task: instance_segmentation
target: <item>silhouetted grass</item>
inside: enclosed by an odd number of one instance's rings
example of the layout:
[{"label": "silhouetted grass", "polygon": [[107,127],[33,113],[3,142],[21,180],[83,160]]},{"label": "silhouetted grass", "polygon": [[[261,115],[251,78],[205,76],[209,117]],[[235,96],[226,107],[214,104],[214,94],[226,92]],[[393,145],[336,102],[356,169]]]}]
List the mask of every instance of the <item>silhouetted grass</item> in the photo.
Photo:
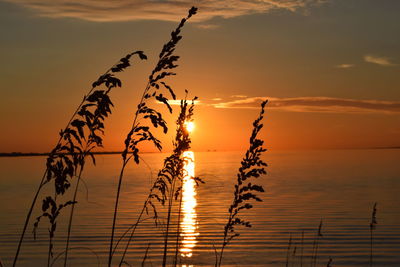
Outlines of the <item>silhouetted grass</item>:
[{"label": "silhouetted grass", "polygon": [[[168,208],[164,241],[163,261],[162,265],[166,266],[168,250],[169,234],[173,204],[178,198],[180,196],[177,229],[177,242],[179,241],[180,223],[180,212],[182,200],[182,190],[183,178],[187,175],[184,170],[185,163],[190,159],[185,158],[183,154],[184,152],[189,150],[191,141],[187,130],[185,124],[186,123],[192,120],[194,103],[197,98],[194,98],[190,107],[188,107],[186,101],[181,102],[181,114],[177,121],[177,132],[174,144],[174,149],[173,154],[164,160],[164,168],[159,172],[155,189],[155,193],[151,195],[151,198],[158,201],[161,205],[165,205],[167,200]],[[175,253],[174,266],[176,263],[178,246],[176,243],[176,249]],[[201,180],[197,177],[192,177],[196,182]],[[153,209],[156,206],[152,205]]]},{"label": "silhouetted grass", "polygon": [[150,127],[143,123],[147,121],[155,128],[161,127],[166,134],[168,130],[167,125],[161,113],[154,109],[148,106],[148,101],[154,99],[165,104],[171,114],[172,109],[168,102],[168,98],[161,92],[160,88],[166,89],[174,100],[176,96],[172,88],[163,81],[168,76],[177,75],[172,70],[179,65],[175,65],[180,57],[174,54],[176,46],[182,38],[180,34],[182,28],[187,20],[197,13],[197,8],[193,7],[189,10],[187,17],[182,19],[179,25],[171,34],[171,38],[163,47],[159,55],[159,59],[154,69],[151,73],[147,84],[144,90],[133,119],[131,130],[129,131],[125,140],[125,148],[122,154],[122,164],[119,177],[115,203],[111,234],[109,250],[108,266],[111,267],[112,263],[114,234],[115,230],[121,186],[125,168],[132,157],[137,164],[139,164],[139,144],[144,141],[151,141],[160,152],[162,148],[160,140],[151,132]]},{"label": "silhouetted grass", "polygon": [[373,232],[376,228],[377,222],[376,216],[377,210],[377,204],[375,201],[373,208],[371,216],[370,227],[370,266],[374,265],[373,264]]},{"label": "silhouetted grass", "polygon": [[145,254],[142,261],[141,266],[144,267],[145,265],[145,263],[147,259],[148,252],[150,247],[150,243],[149,243],[146,249]]},{"label": "silhouetted grass", "polygon": [[[80,103],[63,130],[59,133],[60,137],[56,145],[50,153],[46,162],[46,168],[27,214],[14,259],[13,266],[15,266],[18,260],[20,251],[33,209],[36,204],[39,194],[44,186],[50,182],[54,182],[54,196],[47,196],[43,201],[42,208],[43,214],[38,217],[34,225],[34,229],[36,229],[41,218],[46,217],[50,221],[49,238],[48,266],[50,263],[53,247],[52,240],[56,227],[57,218],[63,208],[76,203],[75,199],[57,205],[57,197],[63,195],[70,186],[70,180],[78,174],[79,178],[82,173],[86,157],[90,155],[95,163],[95,159],[91,151],[95,148],[102,145],[102,134],[104,130],[104,120],[111,112],[112,103],[109,97],[110,91],[116,87],[121,87],[121,81],[114,75],[130,66],[130,58],[134,55],[138,55],[140,59],[147,59],[142,51],[137,51],[127,55],[110,68],[93,83],[91,88]],[[102,85],[105,85],[106,89],[100,89]],[[68,233],[67,245],[68,247],[69,235]],[[79,182],[78,178],[77,187]]]},{"label": "silhouetted grass", "polygon": [[328,261],[327,266],[328,267],[332,267],[332,265],[331,265],[333,261],[331,257]]},{"label": "silhouetted grass", "polygon": [[251,222],[244,220],[239,217],[241,210],[250,209],[254,206],[250,202],[251,200],[262,201],[254,192],[264,192],[263,187],[249,182],[245,184],[246,181],[251,178],[257,178],[266,173],[264,167],[268,166],[261,158],[262,154],[267,150],[262,147],[264,142],[263,140],[256,138],[263,126],[261,122],[263,118],[265,105],[267,104],[267,101],[263,101],[261,105],[261,111],[258,118],[254,121],[252,133],[250,139],[250,148],[247,150],[243,159],[237,175],[237,182],[234,187],[234,196],[233,201],[229,209],[229,214],[228,221],[224,228],[224,233],[223,242],[220,249],[218,261],[215,264],[215,266],[221,266],[225,247],[229,244],[231,240],[240,235],[235,228],[240,225],[247,227],[251,227]]},{"label": "silhouetted grass", "polygon": [[[156,205],[158,203],[164,206],[167,200],[169,205],[171,200],[175,197],[176,198],[181,189],[175,190],[174,186],[177,181],[181,182],[185,174],[183,169],[186,160],[183,156],[184,152],[190,149],[190,145],[191,141],[187,130],[185,126],[185,123],[192,120],[194,105],[194,101],[198,98],[196,97],[191,101],[191,105],[188,104],[186,99],[181,101],[180,108],[180,113],[176,122],[177,127],[176,131],[176,135],[173,143],[174,147],[172,154],[164,160],[163,168],[160,170],[154,183],[150,190],[137,219],[132,228],[132,231],[127,241],[123,254],[120,261],[119,266],[124,262],[124,259],[136,229],[139,224],[144,213],[148,214],[152,212],[152,217],[155,221],[157,226],[159,218]],[[167,225],[166,236],[168,233],[169,224],[167,219]],[[172,205],[167,207],[172,209]],[[115,252],[116,247],[114,247]]]},{"label": "silhouetted grass", "polygon": [[321,220],[318,228],[318,232],[316,234],[313,244],[312,255],[311,260],[311,264],[309,265],[313,266],[311,267],[316,266],[317,263],[318,253],[319,239],[323,237],[322,232],[322,226],[323,222],[321,218]]},{"label": "silhouetted grass", "polygon": [[290,259],[290,251],[292,243],[292,234],[290,234],[290,238],[289,239],[287,251],[286,262],[286,267],[289,267]]},{"label": "silhouetted grass", "polygon": [[304,244],[304,229],[301,234],[301,246],[300,261],[300,267],[304,266],[303,265],[303,260]]}]

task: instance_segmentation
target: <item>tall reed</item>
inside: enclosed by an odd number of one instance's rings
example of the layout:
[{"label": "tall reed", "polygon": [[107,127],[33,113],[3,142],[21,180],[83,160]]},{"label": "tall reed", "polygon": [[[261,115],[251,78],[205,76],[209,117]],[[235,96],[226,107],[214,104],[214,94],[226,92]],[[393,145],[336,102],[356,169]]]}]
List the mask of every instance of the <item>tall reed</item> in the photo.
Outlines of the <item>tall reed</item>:
[{"label": "tall reed", "polygon": [[301,253],[300,258],[300,267],[303,267],[303,259],[304,243],[304,230],[302,230],[301,237],[301,251],[300,255]]},{"label": "tall reed", "polygon": [[241,210],[254,208],[250,202],[251,200],[262,201],[254,192],[264,192],[263,187],[249,182],[245,184],[248,179],[253,178],[257,178],[266,173],[264,167],[268,166],[261,158],[262,154],[267,150],[263,147],[264,141],[257,138],[258,135],[263,126],[261,122],[263,118],[265,106],[268,102],[264,100],[261,104],[261,110],[258,118],[253,123],[253,128],[250,140],[250,145],[241,163],[237,176],[237,182],[234,187],[234,196],[233,201],[228,210],[229,214],[228,221],[224,228],[224,233],[223,242],[219,253],[219,257],[214,266],[221,266],[225,247],[229,244],[231,240],[240,235],[236,230],[236,226],[240,226],[251,227],[251,222],[244,220],[239,217]]},{"label": "tall reed", "polygon": [[[98,93],[98,97],[93,94],[93,99],[88,98],[87,100],[88,104],[82,106],[81,110],[78,113],[80,118],[73,120],[72,125],[78,129],[79,135],[85,143],[81,158],[79,174],[78,176],[72,201],[72,206],[69,219],[65,253],[64,267],[66,267],[67,263],[70,237],[72,226],[72,222],[78,189],[85,163],[85,158],[87,155],[91,156],[94,164],[95,164],[95,159],[94,154],[90,152],[93,148],[102,146],[102,141],[101,134],[104,134],[104,120],[111,112],[112,103],[108,96],[108,94],[112,88],[121,86],[121,81],[117,78],[112,78],[112,80],[104,82],[107,89],[102,93]],[[129,54],[123,58],[115,65],[111,68],[111,72],[116,73],[121,72],[126,68],[130,66],[130,59],[133,54]],[[147,56],[140,51],[140,53],[136,52],[141,60],[147,59]],[[87,133],[85,138],[85,132],[81,129],[86,126]],[[82,146],[82,142],[77,139],[78,143]],[[92,106],[92,112],[87,108]],[[97,81],[96,84],[98,84],[103,81]]]},{"label": "tall reed", "polygon": [[317,262],[318,253],[318,249],[320,238],[324,237],[323,236],[322,232],[322,228],[323,222],[321,218],[320,223],[318,229],[318,231],[316,235],[313,243],[313,247],[311,261],[311,266],[316,266]]},{"label": "tall reed", "polygon": [[[186,123],[192,121],[194,102],[197,98],[196,96],[192,101],[191,105],[188,109],[186,117],[184,115],[184,110],[188,108],[185,102],[180,103],[182,111],[180,116],[177,121],[177,132],[174,144],[174,151],[172,155],[165,160],[163,169],[159,172],[158,177],[160,186],[156,188],[159,194],[154,196],[163,205],[168,201],[167,211],[166,228],[164,238],[164,242],[163,261],[162,266],[166,266],[167,262],[168,249],[169,235],[170,231],[171,217],[174,201],[177,201],[178,197],[180,198],[179,202],[177,224],[177,233],[175,249],[174,265],[176,265],[179,246],[178,246],[180,230],[180,221],[182,200],[183,180],[185,176],[188,176],[184,168],[186,163],[193,159],[185,157],[184,152],[189,150],[191,141],[190,138],[189,133],[186,127]],[[189,177],[193,179],[198,186],[198,182],[204,182],[198,177]]]},{"label": "tall reed", "polygon": [[376,228],[377,222],[376,216],[377,210],[377,204],[375,201],[373,208],[371,216],[370,227],[370,266],[374,265],[373,264],[373,232]]},{"label": "tall reed", "polygon": [[[46,167],[27,214],[17,248],[13,263],[15,267],[19,257],[20,251],[31,216],[39,195],[43,187],[51,181],[54,181],[55,193],[54,200],[51,196],[44,198],[42,207],[43,215],[34,223],[35,230],[41,217],[47,217],[51,223],[50,236],[52,237],[56,228],[56,218],[63,207],[74,205],[74,201],[66,202],[57,206],[55,200],[56,196],[64,194],[70,185],[69,179],[76,175],[77,171],[81,174],[83,170],[86,155],[91,156],[94,162],[94,156],[90,151],[97,146],[101,146],[102,139],[98,132],[103,132],[104,128],[104,119],[111,113],[110,106],[112,104],[108,95],[112,88],[117,87],[121,87],[121,81],[114,75],[130,66],[130,58],[134,55],[138,55],[140,59],[147,59],[142,51],[137,51],[127,55],[121,59],[97,79],[74,112],[64,128],[60,132],[58,141],[46,160]],[[83,140],[87,145],[89,141],[94,146],[89,146],[83,149]],[[107,89],[98,89],[101,85],[105,85]],[[96,108],[95,115],[89,110]],[[49,244],[50,253],[52,248]],[[85,134],[85,129],[89,134]]]},{"label": "tall reed", "polygon": [[110,241],[108,262],[108,266],[111,267],[113,254],[113,246],[116,223],[121,187],[125,169],[131,158],[139,165],[139,144],[144,141],[149,141],[153,143],[157,149],[161,151],[162,147],[160,140],[150,131],[150,127],[145,125],[144,121],[150,122],[154,128],[161,127],[166,134],[168,130],[167,125],[161,113],[152,108],[147,105],[150,99],[154,99],[165,104],[172,114],[172,109],[168,102],[168,98],[160,91],[162,87],[169,91],[171,96],[175,101],[176,97],[172,88],[164,82],[164,78],[177,74],[171,70],[177,67],[176,63],[180,57],[173,54],[178,43],[183,38],[180,34],[182,28],[187,20],[197,13],[197,8],[193,7],[189,10],[187,17],[183,18],[177,28],[171,34],[171,38],[163,47],[159,55],[159,59],[154,69],[151,73],[147,84],[144,90],[133,119],[131,130],[129,131],[125,140],[125,147],[122,156],[122,164],[118,181]]},{"label": "tall reed", "polygon": [[120,267],[123,262],[136,229],[139,224],[145,212],[148,216],[151,211],[154,219],[157,225],[158,223],[158,213],[156,204],[158,203],[164,206],[166,201],[170,199],[170,195],[168,193],[173,193],[176,197],[178,190],[173,191],[172,185],[176,179],[182,181],[185,174],[184,171],[184,166],[186,159],[183,155],[184,152],[190,149],[190,145],[191,141],[187,130],[185,126],[185,123],[192,120],[194,108],[194,102],[197,98],[196,96],[191,102],[189,106],[187,100],[181,100],[180,107],[180,113],[176,122],[177,127],[176,131],[176,135],[173,143],[174,147],[172,154],[166,158],[165,157],[163,168],[159,171],[156,179],[153,184],[145,201],[128,239],[122,256],[119,265]]},{"label": "tall reed", "polygon": [[292,243],[292,234],[290,234],[290,238],[289,239],[287,251],[286,262],[286,267],[289,267],[290,261],[290,251]]}]

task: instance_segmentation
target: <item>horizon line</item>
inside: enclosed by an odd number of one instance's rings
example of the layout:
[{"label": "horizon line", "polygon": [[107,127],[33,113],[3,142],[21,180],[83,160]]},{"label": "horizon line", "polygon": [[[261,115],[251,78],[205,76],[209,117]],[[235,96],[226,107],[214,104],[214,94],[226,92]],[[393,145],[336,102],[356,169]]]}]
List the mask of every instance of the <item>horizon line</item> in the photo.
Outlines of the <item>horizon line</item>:
[{"label": "horizon line", "polygon": [[[297,149],[275,149],[278,150],[364,150],[373,149],[371,150],[378,149],[400,149],[400,146],[380,146],[378,147],[357,147],[349,148],[351,147],[345,148],[315,148],[303,149],[305,148]],[[33,156],[47,156],[51,154],[50,152],[0,152],[0,157],[12,157]],[[96,152],[92,152],[93,154],[98,155],[111,155],[122,154],[123,151],[98,151]],[[209,150],[197,151],[198,152],[219,152],[240,151],[238,150],[225,150],[207,149]],[[167,151],[163,152],[154,151],[154,152],[150,151],[147,151],[143,152],[139,152],[143,154],[167,153]],[[71,153],[55,153],[65,155],[69,154]],[[270,150],[272,149],[267,149]]]}]

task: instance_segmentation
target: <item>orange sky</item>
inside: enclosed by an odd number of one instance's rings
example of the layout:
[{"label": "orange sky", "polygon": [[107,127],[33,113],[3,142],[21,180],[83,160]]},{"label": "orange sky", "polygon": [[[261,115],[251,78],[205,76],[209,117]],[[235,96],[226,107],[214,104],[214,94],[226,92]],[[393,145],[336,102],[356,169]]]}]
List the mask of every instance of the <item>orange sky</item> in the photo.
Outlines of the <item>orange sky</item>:
[{"label": "orange sky", "polygon": [[[177,52],[181,57],[177,75],[170,80],[180,98],[186,88],[201,101],[195,110],[196,130],[193,134],[193,148],[198,151],[244,149],[247,144],[252,121],[256,118],[260,99],[270,98],[262,134],[269,149],[367,148],[372,147],[400,146],[400,53],[398,49],[400,44],[398,14],[399,3],[384,1],[384,5],[373,1],[328,1],[324,4],[299,1],[281,1],[282,5],[273,6],[267,1],[261,6],[241,4],[221,7],[214,1],[210,1],[208,6],[200,6],[197,18],[185,26]],[[64,125],[93,81],[120,57],[132,50],[144,50],[150,59],[146,62],[140,62],[122,74],[123,88],[113,91],[112,96],[115,107],[112,115],[106,122],[105,150],[121,150],[131,119],[149,73],[153,67],[160,49],[186,8],[177,9],[176,13],[168,13],[175,3],[168,1],[156,7],[166,12],[150,12],[155,8],[134,0],[135,11],[126,8],[103,13],[92,1],[86,7],[72,0],[69,9],[76,11],[68,13],[62,4],[52,5],[48,0],[40,0],[41,6],[22,0],[10,0],[0,3],[1,57],[4,63],[0,66],[1,92],[0,121],[1,125],[0,152],[45,152],[50,150],[57,140],[59,131]],[[169,135],[161,137],[167,149],[171,148],[174,116],[166,116],[171,126]],[[150,146],[145,146],[142,151],[154,151]]]}]

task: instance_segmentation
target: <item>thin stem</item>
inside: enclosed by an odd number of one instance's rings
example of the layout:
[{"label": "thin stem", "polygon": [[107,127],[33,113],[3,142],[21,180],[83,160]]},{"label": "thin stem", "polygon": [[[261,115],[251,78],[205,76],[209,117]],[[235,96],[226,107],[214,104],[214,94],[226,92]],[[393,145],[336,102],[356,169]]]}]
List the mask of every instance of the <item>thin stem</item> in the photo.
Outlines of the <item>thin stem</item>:
[{"label": "thin stem", "polygon": [[289,267],[289,262],[290,264],[289,258],[291,246],[291,240],[292,238],[290,233],[290,238],[288,243],[287,254],[286,263],[286,267]]},{"label": "thin stem", "polygon": [[[223,255],[224,249],[228,242],[227,239],[228,232],[228,228],[227,226],[231,224],[232,220],[232,214],[233,210],[231,208],[230,211],[228,222],[224,230],[224,237],[221,249],[219,256],[218,266],[221,266],[222,262]],[[233,202],[233,204],[236,200],[236,197],[239,189],[236,186],[235,191],[235,198]]]},{"label": "thin stem", "polygon": [[164,246],[163,261],[162,266],[164,267],[166,266],[167,254],[168,241],[169,233],[169,228],[171,216],[172,207],[173,203],[173,198],[175,187],[175,178],[172,183],[172,187],[171,188],[169,201],[168,206],[167,224],[166,229],[165,237],[164,242]]},{"label": "thin stem", "polygon": [[[100,260],[98,254],[93,250],[87,247],[72,247],[67,250],[75,250],[80,249],[80,250],[84,249],[88,250],[96,256],[97,260],[97,266],[100,266]],[[50,265],[50,267],[52,267],[54,265],[61,255],[62,255],[67,251],[63,251],[61,252],[55,257]]]},{"label": "thin stem", "polygon": [[47,266],[50,267],[51,249],[52,251],[52,237],[50,237],[49,240],[48,256],[47,261]]},{"label": "thin stem", "polygon": [[[116,200],[114,211],[113,222],[110,243],[109,253],[108,266],[111,267],[111,265],[113,254],[113,241],[114,237],[117,212],[119,201],[120,192],[124,171],[124,170],[128,162],[131,157],[124,159],[123,158],[123,162],[119,178]],[[148,82],[144,91],[141,98],[139,105],[141,105],[144,101],[144,97],[150,87],[150,82]],[[138,117],[138,111],[136,111],[131,130],[132,129],[136,128],[136,124]],[[125,150],[127,151],[128,149],[128,145],[127,143]]]},{"label": "thin stem", "polygon": [[147,258],[148,253],[151,243],[148,244],[148,245],[143,259],[141,265],[143,267],[145,266],[145,262]]},{"label": "thin stem", "polygon": [[134,234],[137,227],[145,210],[147,203],[147,199],[144,204],[142,209],[135,224],[134,225],[133,229],[125,247],[123,254],[120,261],[119,266],[121,266],[123,261],[124,261],[125,256],[129,246]]},{"label": "thin stem", "polygon": [[214,244],[213,243],[213,247],[215,256],[215,267],[217,267],[218,259],[218,253],[216,248]]},{"label": "thin stem", "polygon": [[44,184],[45,179],[47,172],[47,168],[46,171],[44,173],[40,183],[34,197],[32,201],[31,206],[26,217],[24,225],[20,238],[17,249],[16,254],[14,258],[13,265],[13,267],[15,267],[18,259],[19,254],[26,230],[29,223],[30,219],[32,213],[38,197],[41,190]]},{"label": "thin stem", "polygon": [[[49,242],[48,257],[47,266],[50,267],[50,261],[52,257],[53,242],[54,232],[53,226],[55,222],[54,219],[52,220],[50,220],[51,226],[52,227],[49,231]],[[54,199],[55,202],[57,199],[57,194],[55,194]]]},{"label": "thin stem", "polygon": [[122,240],[127,234],[128,232],[134,228],[135,228],[132,234],[133,235],[136,228],[138,224],[146,220],[150,219],[151,218],[146,218],[141,220],[136,222],[136,223],[131,225],[122,235],[118,240],[114,246],[112,253],[112,257],[113,256],[119,244]]},{"label": "thin stem", "polygon": [[370,266],[372,267],[373,263],[373,230],[371,227],[370,232]]},{"label": "thin stem", "polygon": [[68,253],[69,249],[69,245],[70,237],[72,226],[72,221],[74,212],[75,204],[76,199],[80,181],[81,180],[81,176],[84,168],[84,161],[80,169],[79,174],[77,178],[77,183],[75,188],[71,210],[69,219],[67,236],[65,254],[64,263],[64,267],[68,266],[67,265]]},{"label": "thin stem", "polygon": [[318,236],[316,244],[315,252],[314,261],[314,266],[316,266],[317,262],[318,249],[319,241],[319,236]]},{"label": "thin stem", "polygon": [[180,227],[181,223],[180,221],[181,215],[182,204],[183,192],[183,182],[182,184],[180,198],[178,213],[178,220],[176,240],[175,254],[174,263],[174,267],[176,267],[177,263],[178,254],[179,246]]},{"label": "thin stem", "polygon": [[300,263],[300,267],[304,266],[303,265],[303,253],[304,237],[304,230],[302,231],[301,246],[301,250]]},{"label": "thin stem", "polygon": [[315,252],[316,242],[316,238],[314,238],[312,250],[311,259],[310,266],[312,267],[313,265],[314,256]]},{"label": "thin stem", "polygon": [[124,160],[123,163],[120,174],[119,179],[117,191],[116,200],[114,210],[113,222],[112,227],[112,231],[111,236],[109,253],[108,266],[111,267],[112,259],[112,255],[113,241],[115,229],[116,220],[118,207],[119,201],[120,191],[121,189],[122,179],[124,172],[126,164],[127,166],[128,160]]},{"label": "thin stem", "polygon": [[311,261],[311,266],[315,266],[317,261],[318,247],[319,239],[320,237],[318,233],[315,239],[314,238],[313,249]]}]

